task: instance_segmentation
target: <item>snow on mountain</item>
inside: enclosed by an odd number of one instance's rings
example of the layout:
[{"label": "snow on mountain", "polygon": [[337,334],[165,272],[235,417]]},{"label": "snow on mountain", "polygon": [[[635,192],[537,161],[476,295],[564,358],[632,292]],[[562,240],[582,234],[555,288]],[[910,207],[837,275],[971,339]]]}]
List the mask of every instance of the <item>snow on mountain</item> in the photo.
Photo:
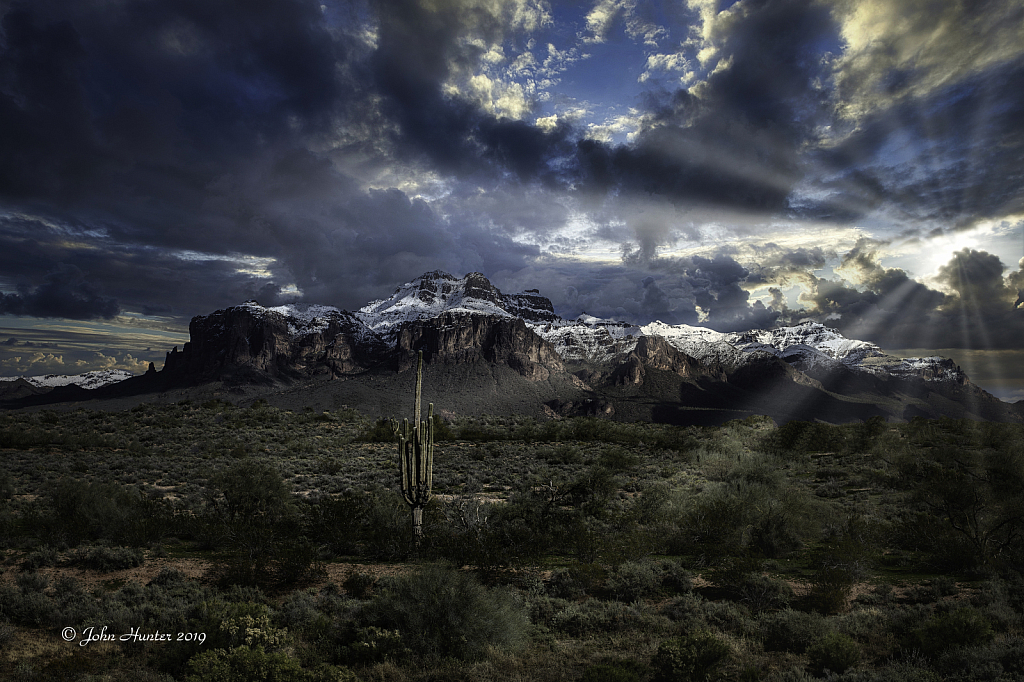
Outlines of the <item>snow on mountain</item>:
[{"label": "snow on mountain", "polygon": [[37,387],[51,388],[70,385],[77,385],[85,389],[95,389],[110,384],[119,382],[134,376],[130,371],[114,369],[116,370],[109,370],[90,371],[79,375],[62,375],[52,374],[27,377],[0,377],[0,381],[15,381],[19,378],[23,378],[29,383]]},{"label": "snow on mountain", "polygon": [[385,337],[392,336],[406,322],[435,318],[444,313],[460,313],[523,318],[527,323],[558,320],[549,301],[534,290],[518,294],[503,294],[480,273],[470,273],[461,279],[444,272],[435,270],[402,285],[388,298],[374,301],[359,309],[355,314],[366,326]]},{"label": "snow on mountain", "polygon": [[289,336],[294,339],[311,334],[318,334],[326,331],[332,323],[357,337],[359,340],[371,342],[378,340],[373,331],[367,328],[355,314],[331,306],[318,304],[287,304],[279,306],[266,307],[251,299],[238,307],[246,310],[256,318],[261,319],[269,314],[282,316],[287,325]]},{"label": "snow on mountain", "polygon": [[753,330],[728,335],[729,343],[744,351],[763,350],[779,356],[800,357],[810,364],[828,364],[826,358],[840,362],[847,366],[858,366],[865,358],[883,356],[881,349],[876,344],[846,338],[837,331],[822,324],[814,322],[805,322],[795,326],[763,330]]},{"label": "snow on mountain", "polygon": [[542,338],[554,345],[556,351],[565,361],[576,361],[605,362],[618,355],[630,353],[636,346],[637,339],[642,333],[639,327],[626,323],[606,320],[586,315],[582,315],[574,321],[561,320],[539,323],[528,323],[529,327]]},{"label": "snow on mountain", "polygon": [[799,370],[832,370],[842,368],[882,375],[917,376],[932,380],[960,380],[963,375],[953,362],[938,357],[901,359],[889,356],[873,343],[847,338],[834,329],[809,321],[794,326],[725,333],[705,327],[666,324],[659,321],[639,326],[584,314],[571,321],[555,315],[551,302],[535,289],[516,294],[503,294],[480,273],[468,273],[462,279],[441,271],[431,271],[398,287],[390,297],[370,302],[354,313],[323,305],[288,305],[266,308],[253,301],[244,304],[255,315],[280,314],[286,319],[292,338],[323,331],[334,321],[351,333],[378,342],[391,343],[404,322],[434,319],[448,312],[523,319],[529,328],[552,345],[563,360],[571,362],[606,362],[634,351],[640,335],[662,336],[675,348],[706,364],[716,364],[733,369],[769,355],[781,358]]}]

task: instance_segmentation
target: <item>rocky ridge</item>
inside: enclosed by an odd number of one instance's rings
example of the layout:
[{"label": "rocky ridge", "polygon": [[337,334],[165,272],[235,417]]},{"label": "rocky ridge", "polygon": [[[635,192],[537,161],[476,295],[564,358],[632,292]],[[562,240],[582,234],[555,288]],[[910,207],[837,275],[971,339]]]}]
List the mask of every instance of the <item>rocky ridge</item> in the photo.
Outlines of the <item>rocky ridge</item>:
[{"label": "rocky ridge", "polygon": [[[324,305],[263,306],[253,300],[192,319],[189,343],[168,353],[163,369],[107,387],[125,394],[219,383],[236,388],[300,386],[323,379],[341,379],[338,390],[362,403],[391,404],[386,392],[422,351],[441,389],[464,396],[461,409],[481,409],[501,403],[502,409],[529,410],[533,404],[554,415],[589,414],[690,423],[696,419],[723,420],[744,413],[772,414],[777,418],[865,419],[877,414],[900,418],[942,415],[1021,420],[1017,407],[1011,409],[973,384],[952,361],[939,357],[902,359],[887,355],[874,344],[843,337],[838,331],[813,322],[774,329],[725,334],[708,328],[655,322],[641,326],[584,315],[570,321],[557,316],[550,301],[535,290],[505,295],[478,272],[459,278],[436,270],[397,287],[393,295],[351,312]],[[71,400],[87,399],[80,393],[99,394],[70,386],[52,390]],[[12,393],[33,401],[32,386],[21,384]]]}]

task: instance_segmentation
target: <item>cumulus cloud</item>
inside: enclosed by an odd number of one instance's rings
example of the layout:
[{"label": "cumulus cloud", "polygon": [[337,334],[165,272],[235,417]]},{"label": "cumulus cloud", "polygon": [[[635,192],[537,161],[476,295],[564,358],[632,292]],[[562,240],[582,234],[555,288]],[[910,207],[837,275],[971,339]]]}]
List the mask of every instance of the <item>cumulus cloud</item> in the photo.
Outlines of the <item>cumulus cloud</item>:
[{"label": "cumulus cloud", "polygon": [[856,2],[841,0],[835,3],[835,13],[841,25],[840,33],[845,47],[835,66],[840,114],[846,117],[860,118],[872,110],[890,108],[901,99],[927,97],[941,89],[977,76],[993,66],[1019,60],[1024,54],[1024,4],[1016,2],[946,3],[935,4],[926,0],[906,0],[896,3],[880,1]]}]

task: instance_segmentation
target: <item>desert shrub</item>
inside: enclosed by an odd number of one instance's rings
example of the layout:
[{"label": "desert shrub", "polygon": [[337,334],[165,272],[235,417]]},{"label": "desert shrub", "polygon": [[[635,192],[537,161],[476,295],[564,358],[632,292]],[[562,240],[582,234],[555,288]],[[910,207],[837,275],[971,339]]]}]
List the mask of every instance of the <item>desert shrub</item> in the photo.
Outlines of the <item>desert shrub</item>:
[{"label": "desert shrub", "polygon": [[549,622],[552,629],[577,637],[587,636],[595,632],[620,632],[625,631],[658,632],[668,629],[669,625],[668,619],[641,603],[625,604],[620,602],[589,599],[582,602],[572,602],[552,616]]},{"label": "desert shrub", "polygon": [[623,662],[621,663],[602,663],[590,666],[583,673],[580,682],[640,682],[642,675],[640,666],[633,662]]},{"label": "desert shrub", "polygon": [[820,423],[790,421],[770,433],[762,443],[766,451],[786,459],[795,458],[806,452],[821,452],[830,451],[835,452],[843,450],[846,445],[847,438],[841,427]]},{"label": "desert shrub", "polygon": [[860,645],[852,638],[842,633],[830,632],[819,639],[806,650],[809,661],[808,667],[815,675],[821,675],[827,672],[842,674],[859,663],[862,657]]},{"label": "desert shrub", "polygon": [[689,592],[693,587],[693,577],[691,573],[685,569],[678,561],[665,559],[655,561],[654,565],[659,577],[662,588],[671,593],[682,593]]},{"label": "desert shrub", "polygon": [[825,621],[819,614],[796,611],[788,608],[780,611],[762,616],[759,622],[764,648],[769,651],[786,651],[799,654],[804,653],[811,644],[820,634],[825,626]]},{"label": "desert shrub", "polygon": [[645,598],[652,598],[659,593],[661,586],[660,576],[651,562],[627,562],[618,566],[609,573],[606,583],[606,589],[614,598],[628,603]]},{"label": "desert shrub", "polygon": [[758,573],[752,572],[744,575],[733,587],[740,600],[756,612],[782,608],[788,605],[793,598],[793,591],[787,582]]},{"label": "desert shrub", "polygon": [[289,538],[283,541],[276,554],[277,558],[274,566],[276,578],[279,584],[290,585],[309,582],[320,579],[326,576],[326,570],[319,556],[319,548],[306,537],[302,536],[295,538]]},{"label": "desert shrub", "polygon": [[750,508],[749,502],[736,492],[733,487],[721,484],[689,500],[683,515],[682,523],[684,535],[674,542],[670,542],[669,550],[673,553],[687,554],[694,553],[714,557],[734,555],[740,551],[742,532],[747,524],[747,515]]},{"label": "desert shrub", "polygon": [[57,626],[78,625],[88,622],[96,622],[103,611],[102,607],[93,594],[87,592],[75,578],[66,576],[58,579],[54,586],[52,599],[55,609],[51,625]]},{"label": "desert shrub", "polygon": [[598,458],[599,465],[613,471],[623,471],[636,466],[640,463],[640,459],[635,455],[628,452],[620,447],[613,447],[604,450]]},{"label": "desert shrub", "polygon": [[46,575],[36,572],[25,572],[18,574],[15,580],[16,584],[24,593],[41,592],[45,590],[49,585],[49,579]]},{"label": "desert shrub", "polygon": [[985,581],[971,599],[971,605],[977,608],[997,632],[1005,632],[1020,626],[1022,620],[1021,595],[1020,591],[1023,586],[1019,577],[1010,580],[994,579]]},{"label": "desert shrub", "polygon": [[85,567],[103,572],[137,567],[144,563],[144,556],[141,550],[125,547],[91,546],[79,548],[72,555],[72,562]]},{"label": "desert shrub", "polygon": [[0,621],[0,651],[4,651],[8,647],[9,643],[13,640],[16,634],[16,628],[8,622]]},{"label": "desert shrub", "polygon": [[700,603],[702,618],[705,623],[716,629],[738,635],[747,636],[757,629],[747,606],[726,600],[718,601],[705,600]]},{"label": "desert shrub", "polygon": [[654,681],[659,682],[675,682],[679,680],[696,681],[708,680],[715,669],[725,662],[731,652],[728,643],[706,630],[698,630],[686,636],[662,642],[652,660],[652,666],[655,671]]},{"label": "desert shrub", "polygon": [[705,599],[691,592],[668,600],[660,606],[659,612],[671,620],[682,624],[690,629],[698,624],[705,624],[703,606]]},{"label": "desert shrub", "polygon": [[360,599],[366,599],[371,595],[378,580],[373,574],[360,571],[353,571],[342,581],[342,586],[350,596]]},{"label": "desert shrub", "polygon": [[552,597],[567,599],[578,599],[602,589],[607,578],[607,571],[598,564],[590,564],[576,563],[569,567],[553,570],[546,586],[548,592]]},{"label": "desert shrub", "polygon": [[1018,636],[1010,636],[983,646],[967,647],[954,647],[946,650],[935,662],[935,668],[941,670],[951,678],[967,680],[1017,680],[1024,679],[1024,639]]},{"label": "desert shrub", "polygon": [[261,519],[274,523],[292,514],[295,510],[293,498],[287,485],[276,468],[266,462],[245,460],[234,465],[210,477],[208,489],[212,494],[209,501],[211,507],[218,510],[226,521]]},{"label": "desert shrub", "polygon": [[42,496],[40,507],[27,517],[26,522],[29,531],[51,545],[67,544],[73,546],[85,541],[105,539],[120,544],[135,546],[145,546],[160,539],[166,529],[170,511],[164,502],[149,499],[138,490],[118,484],[61,479]]},{"label": "desert shrub", "polygon": [[991,640],[994,635],[990,622],[975,608],[967,606],[951,610],[938,612],[918,627],[912,630],[904,641],[904,648],[919,650],[925,655],[932,657],[951,647],[964,646],[978,646]]},{"label": "desert shrub", "polygon": [[427,535],[424,550],[430,556],[460,565],[470,564],[485,570],[523,565],[535,561],[554,544],[551,529],[555,524],[545,510],[532,504],[528,496],[515,496],[507,504],[499,505],[462,502],[428,506],[425,521]]},{"label": "desert shrub", "polygon": [[48,546],[44,546],[28,554],[22,562],[21,566],[22,570],[33,571],[39,568],[48,567],[55,567],[59,562],[60,558],[59,554],[55,548]]},{"label": "desert shrub", "polygon": [[821,567],[811,578],[812,587],[809,596],[809,600],[813,608],[824,614],[834,614],[847,610],[855,578],[850,569],[842,565],[827,565]]},{"label": "desert shrub", "polygon": [[356,676],[349,669],[324,664],[313,670],[304,670],[296,660],[282,652],[268,653],[258,646],[251,648],[245,645],[228,649],[214,649],[198,654],[189,661],[185,678],[186,682],[356,682]]},{"label": "desert shrub", "polygon": [[298,590],[288,595],[274,613],[275,623],[292,630],[301,631],[309,624],[317,619],[322,614],[317,607],[315,594],[310,590]]},{"label": "desert shrub", "polygon": [[398,423],[390,419],[381,418],[376,421],[356,437],[356,440],[360,442],[379,443],[393,443],[397,442],[397,435]]},{"label": "desert shrub", "polygon": [[748,533],[748,542],[751,548],[767,558],[780,558],[786,556],[799,549],[803,546],[803,542],[789,514],[783,510],[773,507],[755,520]]},{"label": "desert shrub", "polygon": [[57,612],[55,604],[43,591],[49,586],[49,580],[43,575],[32,572],[19,574],[15,580],[17,589],[8,585],[0,585],[0,618],[19,624],[37,627],[48,626],[53,623]]},{"label": "desert shrub", "polygon": [[499,588],[486,589],[470,574],[462,573],[445,566],[431,565],[414,574],[384,580],[376,595],[363,609],[359,620],[364,624],[399,631],[406,646],[421,655],[472,659],[481,656],[487,647],[493,646],[514,648],[524,644],[529,623],[524,608],[509,591]]}]

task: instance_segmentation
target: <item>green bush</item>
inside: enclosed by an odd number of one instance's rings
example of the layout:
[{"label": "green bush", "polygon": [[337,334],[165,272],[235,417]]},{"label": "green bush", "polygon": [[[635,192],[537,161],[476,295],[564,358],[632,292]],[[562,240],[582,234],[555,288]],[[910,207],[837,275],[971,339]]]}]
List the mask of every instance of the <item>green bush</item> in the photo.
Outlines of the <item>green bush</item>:
[{"label": "green bush", "polygon": [[22,570],[33,571],[39,568],[57,566],[60,558],[56,549],[48,546],[44,546],[28,554],[21,564]]},{"label": "green bush", "polygon": [[304,670],[296,660],[281,652],[268,653],[258,646],[252,648],[244,645],[228,649],[214,649],[198,654],[189,661],[185,681],[190,682],[357,682],[357,677],[348,669],[324,664],[313,670]]},{"label": "green bush", "polygon": [[211,506],[220,511],[226,521],[264,519],[272,523],[287,517],[295,511],[293,498],[279,471],[268,463],[246,459],[211,477],[208,488],[212,493],[210,501]]},{"label": "green bush", "polygon": [[51,545],[76,545],[86,541],[104,539],[124,545],[145,546],[160,539],[168,527],[169,509],[163,502],[148,499],[138,490],[117,484],[61,479],[42,496],[40,506],[27,516],[26,524],[30,532]]},{"label": "green bush", "polygon": [[820,634],[826,625],[822,615],[797,611],[787,609],[762,616],[759,623],[765,650],[770,651],[786,651],[798,654],[804,653],[811,644]]},{"label": "green bush", "polygon": [[489,646],[516,648],[525,644],[529,623],[525,609],[509,591],[499,588],[487,589],[471,575],[440,565],[431,565],[414,574],[381,581],[374,599],[364,607],[359,619],[365,626],[373,625],[388,630],[398,630],[405,645],[419,655],[458,658],[463,660],[479,658]]},{"label": "green bush", "polygon": [[714,670],[718,667],[729,657],[731,650],[728,644],[707,630],[699,630],[681,638],[665,641],[660,644],[651,664],[655,671],[654,682],[701,681],[708,680]]},{"label": "green bush", "polygon": [[935,656],[948,648],[960,646],[964,647],[977,646],[991,641],[994,635],[991,623],[976,608],[968,606],[949,611],[936,613],[919,627],[912,630],[904,643],[905,648],[918,650],[928,657]]},{"label": "green bush", "polygon": [[660,576],[650,562],[625,562],[609,573],[606,584],[606,588],[616,599],[629,603],[644,598],[653,598],[660,592],[661,584]]},{"label": "green bush", "polygon": [[670,625],[668,619],[643,604],[624,604],[620,602],[589,599],[582,602],[571,602],[550,617],[549,622],[551,628],[575,637],[587,637],[596,632],[657,632],[667,630]]},{"label": "green bush", "polygon": [[755,612],[778,609],[786,607],[794,597],[793,590],[786,581],[757,573],[747,574],[738,587],[740,598],[746,604]]},{"label": "green bush", "polygon": [[853,639],[847,635],[835,632],[829,632],[808,648],[809,669],[816,675],[823,675],[826,671],[841,674],[859,663],[862,657],[860,645]]},{"label": "green bush", "polygon": [[639,670],[639,666],[634,663],[625,662],[612,664],[598,664],[588,667],[580,678],[580,682],[640,682],[642,676]]},{"label": "green bush", "polygon": [[546,587],[548,593],[553,597],[567,599],[577,599],[593,593],[603,588],[607,579],[607,571],[598,564],[586,563],[575,563],[571,567],[555,569],[551,574]]},{"label": "green bush", "polygon": [[95,570],[103,572],[137,567],[144,563],[144,556],[142,551],[133,548],[123,547],[90,546],[77,549],[72,556],[73,563]]},{"label": "green bush", "polygon": [[382,418],[377,420],[355,439],[360,442],[377,443],[397,443],[397,433],[398,423],[392,420]]},{"label": "green bush", "polygon": [[353,571],[342,581],[342,586],[350,596],[360,599],[366,599],[371,595],[378,579],[372,574],[360,571]]},{"label": "green bush", "polygon": [[835,614],[845,611],[848,607],[850,597],[855,580],[854,576],[849,568],[841,565],[828,565],[819,569],[811,579],[812,585],[809,597],[811,603],[815,609],[824,614]]}]

